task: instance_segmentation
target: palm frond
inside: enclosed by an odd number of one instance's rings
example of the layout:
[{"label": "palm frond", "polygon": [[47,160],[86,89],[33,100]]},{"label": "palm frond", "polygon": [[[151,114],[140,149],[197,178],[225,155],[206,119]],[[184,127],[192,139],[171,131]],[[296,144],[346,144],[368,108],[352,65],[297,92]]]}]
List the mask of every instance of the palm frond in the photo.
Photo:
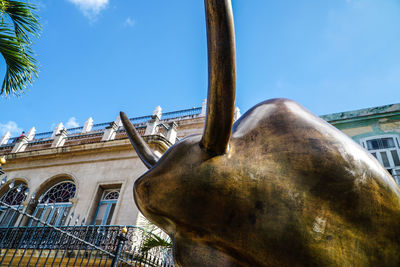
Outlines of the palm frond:
[{"label": "palm frond", "polygon": [[6,96],[12,94],[19,95],[27,85],[32,83],[34,77],[37,77],[38,72],[37,71],[36,60],[31,55],[30,47],[20,43],[18,38],[14,36],[10,30],[2,28],[0,28],[0,51],[6,63],[6,74],[0,91],[0,95],[4,93]]},{"label": "palm frond", "polygon": [[165,240],[157,235],[153,233],[147,233],[147,234],[141,246],[141,251],[145,253],[146,252],[147,252],[151,249],[156,247],[171,248],[172,246],[171,242]]},{"label": "palm frond", "polygon": [[12,94],[19,95],[26,88],[27,84],[32,84],[33,78],[38,76],[38,70],[37,63],[33,56],[31,48],[32,43],[31,36],[38,37],[41,27],[37,17],[34,12],[36,8],[34,5],[20,1],[10,0],[0,0],[0,16],[1,20],[0,29],[0,54],[4,57],[6,64],[6,74],[0,91],[0,95],[4,94],[7,96]]},{"label": "palm frond", "polygon": [[32,5],[33,4],[25,3],[20,1],[8,0],[1,0],[2,4],[2,10],[3,14],[9,16],[14,26],[15,35],[21,41],[26,43],[30,43],[30,39],[28,34],[38,37],[41,30],[41,27],[36,14],[33,12],[36,11],[36,6]]}]

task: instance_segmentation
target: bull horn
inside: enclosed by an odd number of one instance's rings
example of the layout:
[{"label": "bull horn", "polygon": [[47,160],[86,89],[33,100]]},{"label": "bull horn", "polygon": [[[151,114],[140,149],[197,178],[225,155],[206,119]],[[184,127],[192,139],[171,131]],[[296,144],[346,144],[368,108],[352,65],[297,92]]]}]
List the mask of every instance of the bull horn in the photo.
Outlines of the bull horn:
[{"label": "bull horn", "polygon": [[235,45],[235,39],[233,18],[231,0],[205,0],[206,19],[207,29],[208,61],[208,100],[205,127],[200,145],[207,152],[212,155],[220,155],[226,153],[228,146],[231,134],[234,116],[236,85]]},{"label": "bull horn", "polygon": [[146,166],[146,167],[150,169],[153,165],[154,166],[159,159],[160,158],[153,153],[153,152],[143,139],[138,133],[135,128],[132,124],[127,116],[124,112],[120,112],[120,117],[127,134],[132,145],[136,151],[139,157]]}]

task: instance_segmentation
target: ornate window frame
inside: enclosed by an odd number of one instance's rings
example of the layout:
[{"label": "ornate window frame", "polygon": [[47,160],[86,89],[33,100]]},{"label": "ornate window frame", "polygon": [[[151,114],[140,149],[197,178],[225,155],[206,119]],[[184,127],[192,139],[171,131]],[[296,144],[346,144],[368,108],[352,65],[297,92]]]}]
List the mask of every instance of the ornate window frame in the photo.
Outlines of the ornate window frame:
[{"label": "ornate window frame", "polygon": [[[63,225],[67,222],[67,218],[72,206],[70,199],[74,198],[76,193],[76,185],[74,181],[70,180],[64,180],[57,183],[48,188],[39,198],[39,203],[36,208],[33,214],[37,218],[46,222],[52,225]],[[72,191],[69,195],[65,196],[59,196],[57,192],[51,192],[61,185],[69,183],[73,185]],[[36,222],[31,222],[30,226],[38,224]],[[50,194],[56,197],[54,199],[50,199]],[[62,199],[56,199],[60,197]]]},{"label": "ornate window frame", "polygon": [[[0,197],[0,199],[4,202],[20,210],[24,209],[23,203],[26,199],[28,195],[24,192],[28,189],[28,185],[24,182],[19,182],[15,180],[5,186],[9,187],[12,183],[14,185],[10,188]],[[19,216],[16,211],[5,206],[0,206],[0,227],[8,227],[13,226],[17,223]]]}]

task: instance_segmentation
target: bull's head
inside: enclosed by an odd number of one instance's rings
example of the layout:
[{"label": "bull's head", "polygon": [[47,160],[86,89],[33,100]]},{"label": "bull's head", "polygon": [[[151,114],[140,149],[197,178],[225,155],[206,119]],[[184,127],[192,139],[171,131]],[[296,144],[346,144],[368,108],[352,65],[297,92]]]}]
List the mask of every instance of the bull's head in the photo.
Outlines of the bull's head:
[{"label": "bull's head", "polygon": [[234,124],[232,132],[235,92],[235,54],[233,21],[230,0],[205,0],[209,59],[209,81],[207,115],[203,135],[189,136],[173,146],[159,160],[137,133],[123,112],[121,117],[129,137],[139,156],[150,170],[136,181],[134,191],[135,200],[142,213],[150,220],[166,231],[173,238],[175,262],[181,266],[242,266],[317,265],[400,265],[400,196],[399,189],[392,178],[377,161],[348,137],[295,102],[284,99],[275,99],[260,103],[245,114]]}]

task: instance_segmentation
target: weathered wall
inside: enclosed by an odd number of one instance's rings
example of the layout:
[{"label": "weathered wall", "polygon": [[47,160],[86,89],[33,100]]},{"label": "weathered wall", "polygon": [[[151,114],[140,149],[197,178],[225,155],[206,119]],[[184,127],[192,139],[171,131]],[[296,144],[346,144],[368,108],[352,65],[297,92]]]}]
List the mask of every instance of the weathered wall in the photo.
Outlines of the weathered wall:
[{"label": "weathered wall", "polygon": [[400,104],[391,104],[382,106],[350,111],[331,114],[321,116],[321,117],[346,134],[359,144],[362,139],[374,136],[391,135],[400,136]]},{"label": "weathered wall", "polygon": [[115,185],[121,185],[120,195],[111,224],[126,225],[131,225],[136,223],[137,211],[132,192],[134,181],[143,173],[147,170],[129,144],[128,140],[119,140],[110,142],[85,145],[85,147],[64,148],[63,151],[56,153],[51,153],[51,151],[40,151],[14,154],[14,159],[9,159],[4,169],[7,173],[9,180],[20,178],[24,179],[27,183],[30,190],[29,197],[36,192],[42,193],[61,179],[73,178],[77,188],[75,198],[71,200],[73,204],[72,210],[89,220],[93,220],[94,211],[97,207],[96,195],[99,190],[99,186],[108,187]]}]

